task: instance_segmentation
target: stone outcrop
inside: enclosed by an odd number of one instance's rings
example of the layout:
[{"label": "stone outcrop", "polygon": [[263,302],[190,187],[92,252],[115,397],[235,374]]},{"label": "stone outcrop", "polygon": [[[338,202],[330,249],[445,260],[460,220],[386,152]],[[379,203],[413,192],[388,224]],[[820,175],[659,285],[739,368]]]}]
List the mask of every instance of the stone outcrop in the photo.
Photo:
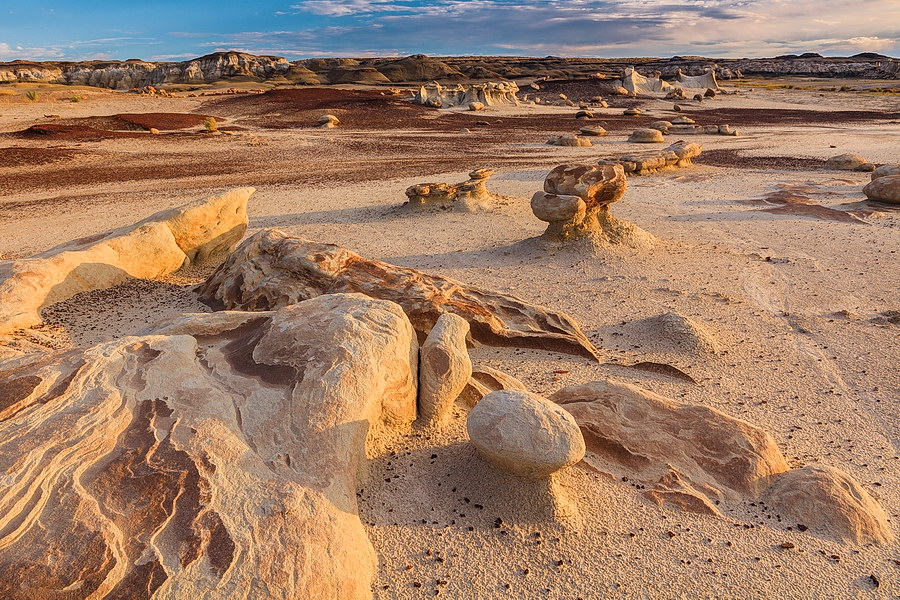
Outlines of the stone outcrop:
[{"label": "stone outcrop", "polygon": [[863,192],[869,200],[886,203],[895,204],[900,204],[900,174],[894,175],[887,175],[875,178],[863,188]]},{"label": "stone outcrop", "polygon": [[693,165],[692,160],[701,154],[703,148],[700,144],[678,141],[662,150],[656,150],[603,157],[597,163],[601,165],[620,165],[626,174],[648,174],[672,168],[685,168]]},{"label": "stone outcrop", "polygon": [[519,101],[516,95],[520,88],[513,82],[503,81],[505,82],[490,82],[478,84],[460,84],[449,86],[443,86],[436,82],[421,86],[415,95],[413,101],[417,103],[438,108],[445,108],[457,106],[469,106],[474,103],[479,103],[484,107],[498,105],[518,105]]},{"label": "stone outcrop", "polygon": [[847,153],[831,157],[826,162],[825,167],[831,169],[853,171],[874,171],[875,166],[863,157],[857,154]]},{"label": "stone outcrop", "polygon": [[600,244],[624,244],[634,246],[643,246],[652,242],[652,236],[629,223],[615,218],[610,214],[610,205],[622,198],[627,187],[625,173],[621,165],[584,166],[580,165],[560,165],[551,171],[544,180],[544,190],[533,194],[530,207],[537,218],[549,224],[541,238],[555,242],[584,240]]},{"label": "stone outcrop", "polygon": [[495,205],[499,197],[489,192],[486,187],[487,181],[495,172],[490,169],[478,169],[469,173],[469,180],[458,184],[436,183],[424,183],[410,186],[405,193],[409,201],[403,206],[410,209],[427,208],[452,209],[465,212],[471,212],[492,209]]},{"label": "stone outcrop", "polygon": [[423,423],[429,425],[438,425],[443,422],[450,416],[453,405],[467,384],[472,374],[472,365],[466,345],[466,339],[470,328],[468,322],[461,317],[452,313],[444,313],[438,319],[421,346],[419,358],[419,394],[418,398],[419,414]]},{"label": "stone outcrop", "polygon": [[480,455],[501,470],[517,476],[535,479],[544,478],[581,460],[585,453],[585,443],[578,426],[570,414],[555,404],[533,393],[517,390],[502,390],[489,393],[481,399],[470,412],[467,419],[467,433]]},{"label": "stone outcrop", "polygon": [[597,381],[564,388],[549,397],[572,415],[580,427],[587,447],[585,462],[596,469],[637,486],[645,497],[659,504],[669,504],[691,512],[719,515],[743,501],[764,500],[767,507],[784,520],[803,525],[825,536],[856,543],[883,543],[893,539],[882,508],[848,475],[833,468],[817,466],[790,470],[773,438],[762,429],[712,408],[679,402],[629,384],[611,381]]},{"label": "stone outcrop", "polygon": [[808,466],[782,474],[766,492],[766,501],[779,515],[822,535],[836,538],[844,542],[857,544],[870,543],[887,543],[894,539],[884,510],[858,482],[844,472],[828,466]]},{"label": "stone outcrop", "polygon": [[429,332],[442,314],[448,312],[459,315],[470,323],[470,339],[487,345],[525,347],[568,353],[595,359],[599,353],[572,319],[563,313],[527,303],[513,296],[486,291],[452,279],[365,258],[351,251],[334,245],[318,243],[268,228],[259,232],[244,241],[199,289],[200,300],[216,309],[272,310],[324,294],[355,292],[396,302],[403,307],[418,332],[423,336]]},{"label": "stone outcrop", "polygon": [[118,339],[92,348],[44,355],[0,368],[0,474],[0,597],[10,600],[42,598],[230,598],[369,598],[378,560],[357,514],[357,491],[365,472],[367,444],[388,428],[408,429],[416,414],[416,335],[398,305],[356,294],[322,296],[275,312],[202,314],[176,318],[151,334]]},{"label": "stone outcrop", "polygon": [[550,400],[559,404],[572,414],[582,430],[589,452],[586,461],[599,470],[646,485],[645,496],[659,503],[670,503],[692,512],[719,514],[718,503],[756,496],[766,488],[774,475],[787,471],[788,467],[771,436],[759,428],[711,408],[680,403],[629,384],[607,381],[598,381],[565,388],[550,396]]},{"label": "stone outcrop", "polygon": [[246,208],[254,188],[239,188],[220,195],[159,212],[135,224],[66,243],[28,258],[0,261],[0,335],[41,323],[40,309],[85,291],[110,287],[130,278],[154,278],[176,271],[187,265],[207,262],[230,252],[245,233],[248,222]]}]

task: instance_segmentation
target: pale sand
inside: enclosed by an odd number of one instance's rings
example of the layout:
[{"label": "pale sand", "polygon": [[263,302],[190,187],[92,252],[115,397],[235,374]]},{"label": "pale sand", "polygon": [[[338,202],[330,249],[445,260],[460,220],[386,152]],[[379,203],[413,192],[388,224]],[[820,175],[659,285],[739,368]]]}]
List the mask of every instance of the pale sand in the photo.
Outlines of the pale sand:
[{"label": "pale sand", "polygon": [[[896,533],[900,500],[900,386],[898,325],[881,318],[883,312],[900,310],[900,212],[887,211],[864,217],[865,225],[772,214],[746,203],[786,184],[814,184],[830,192],[815,199],[841,209],[867,207],[860,191],[868,173],[761,170],[703,166],[630,179],[628,192],[612,211],[662,240],[650,251],[612,250],[594,256],[522,242],[544,231],[527,204],[552,166],[621,150],[645,150],[650,145],[629,145],[620,133],[598,140],[594,148],[551,148],[536,142],[501,149],[509,157],[529,149],[528,168],[500,170],[487,186],[513,200],[490,213],[397,213],[406,186],[423,181],[464,181],[467,169],[492,166],[474,144],[471,165],[449,174],[432,171],[409,177],[391,177],[349,184],[263,183],[250,201],[251,232],[266,226],[351,248],[362,255],[449,276],[568,312],[605,353],[605,364],[545,352],[487,348],[472,350],[475,361],[507,371],[544,396],[571,384],[612,376],[687,402],[712,406],[769,430],[792,466],[824,462],[849,472],[885,507]],[[541,484],[529,484],[496,473],[466,442],[462,412],[444,432],[399,437],[386,443],[397,454],[373,457],[370,481],[360,490],[361,514],[383,564],[374,590],[378,598],[450,597],[570,598],[891,598],[900,595],[900,545],[855,548],[787,529],[750,504],[721,519],[652,506],[631,485],[578,466],[555,477],[556,506]],[[0,255],[22,256],[67,240],[133,221],[163,207],[174,206],[222,185],[209,175],[185,190],[178,180],[152,179],[0,196]],[[45,332],[59,343],[86,344],[131,332],[160,317],[186,310],[203,310],[185,285],[205,275],[196,271],[158,282],[136,282],[70,300],[48,310]],[[819,158],[854,151],[877,163],[897,161],[898,122],[871,124],[742,128],[743,137],[689,136],[709,150],[729,147],[750,155]],[[198,99],[156,100],[106,94],[102,100],[55,106],[14,104],[3,107],[0,131],[20,130],[50,111],[72,116],[151,111],[205,112]],[[717,98],[699,108],[739,107],[896,110],[896,98],[852,96],[868,106],[840,107],[845,96],[781,90]],[[671,311],[693,318],[708,329],[722,353],[715,355],[685,351],[630,323]],[[253,131],[277,150],[357,133],[333,131]],[[671,364],[694,376],[696,385],[622,366],[648,360]],[[95,143],[111,153],[145,151],[140,141],[125,139]],[[666,118],[671,102],[648,102],[646,112]],[[41,201],[7,218],[1,218],[10,203]],[[222,161],[224,145],[242,143],[239,137],[212,140]],[[364,133],[369,139],[409,133]],[[777,548],[785,540],[797,545],[792,551]],[[539,113],[573,109],[526,108]],[[484,113],[511,116],[509,109]],[[442,152],[428,145],[422,154]]]}]

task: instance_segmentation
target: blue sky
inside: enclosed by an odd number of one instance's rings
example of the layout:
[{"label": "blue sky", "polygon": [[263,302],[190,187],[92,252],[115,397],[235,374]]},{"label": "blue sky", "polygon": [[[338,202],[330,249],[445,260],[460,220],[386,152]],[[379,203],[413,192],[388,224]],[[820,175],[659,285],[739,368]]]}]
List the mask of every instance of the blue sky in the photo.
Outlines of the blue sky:
[{"label": "blue sky", "polygon": [[249,3],[235,0],[148,0],[140,2],[103,0],[0,0],[0,61],[20,59],[49,60],[116,59],[181,60],[225,49],[280,55],[292,59],[317,56],[384,56],[423,53],[435,55],[492,54],[538,56],[597,56],[610,57],[692,55],[719,57],[764,56],[812,51],[828,55],[848,55],[868,50],[900,57],[900,0],[525,0],[262,0]]}]

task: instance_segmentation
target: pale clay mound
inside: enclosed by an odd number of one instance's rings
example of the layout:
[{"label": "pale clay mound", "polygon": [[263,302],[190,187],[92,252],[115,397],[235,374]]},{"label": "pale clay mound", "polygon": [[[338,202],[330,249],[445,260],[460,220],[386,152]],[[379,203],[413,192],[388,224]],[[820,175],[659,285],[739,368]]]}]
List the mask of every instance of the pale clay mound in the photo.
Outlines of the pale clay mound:
[{"label": "pale clay mound", "polygon": [[[132,428],[102,461],[82,475],[83,485],[63,502],[88,501],[92,511],[120,500],[139,483],[113,466],[125,456],[180,483],[163,489],[141,528],[163,534],[120,546],[107,563],[93,555],[47,564],[44,574],[79,563],[88,588],[112,561],[127,568],[111,571],[106,583],[133,598],[135,588],[164,590],[213,582],[225,591],[263,573],[272,592],[296,593],[298,581],[320,587],[305,594],[347,597],[559,597],[890,597],[896,589],[898,462],[892,441],[899,425],[896,412],[895,289],[883,274],[897,269],[896,215],[888,211],[861,217],[865,225],[759,212],[743,204],[779,183],[826,183],[816,202],[843,210],[861,205],[869,173],[776,172],[703,167],[633,179],[617,214],[653,234],[655,242],[640,252],[613,252],[611,246],[526,245],[520,240],[539,237],[547,225],[534,218],[527,201],[553,167],[565,162],[597,164],[579,148],[553,150],[544,167],[497,172],[491,190],[513,201],[480,213],[427,212],[399,215],[390,209],[415,181],[463,181],[465,174],[428,172],[406,179],[323,188],[262,186],[250,203],[250,231],[272,225],[294,235],[337,244],[397,266],[442,276],[567,314],[591,346],[603,349],[604,364],[538,349],[478,346],[462,353],[458,337],[437,333],[432,342],[453,363],[435,363],[440,426],[376,426],[364,446],[357,435],[341,458],[367,455],[368,476],[328,466],[335,490],[358,501],[359,522],[343,511],[335,522],[313,516],[317,532],[340,522],[354,537],[340,547],[361,550],[314,566],[294,560],[309,538],[284,530],[294,541],[257,537],[239,521],[260,522],[240,500],[255,488],[244,485],[273,467],[285,479],[302,478],[313,465],[285,458],[290,439],[307,448],[296,410],[279,417],[270,408],[288,400],[282,383],[261,381],[226,348],[232,338],[257,346],[250,361],[264,363],[281,342],[225,331],[246,319],[271,318],[272,313],[222,313],[178,318],[177,313],[206,310],[191,288],[210,275],[207,267],[80,294],[40,311],[45,324],[14,340],[26,351],[106,344],[55,358],[15,359],[22,371],[0,364],[0,377],[17,408],[29,403],[18,396],[39,378],[66,371],[82,352],[98,358],[63,384],[38,383],[29,397],[46,396],[22,414],[46,422],[40,436],[17,438],[35,446],[6,455],[17,462],[44,455],[57,437],[73,448],[82,442],[70,425],[47,437],[67,414],[52,409],[90,384],[111,392],[83,399],[102,442],[107,427]],[[478,456],[465,431],[467,408],[491,390],[524,388],[544,397],[578,396],[587,459],[546,479],[529,481],[506,474]],[[209,192],[166,196],[149,193],[102,208],[86,205],[56,233],[39,224],[62,209],[35,208],[36,218],[1,224],[6,255],[19,256],[133,221],[154,210],[182,204]],[[846,129],[755,128],[742,138],[703,141],[705,147],[738,144],[749,157],[806,152],[820,158],[857,150],[876,163],[890,163],[890,124],[878,135],[857,125]],[[16,561],[43,545],[57,544],[72,552],[87,545],[66,541],[89,532],[71,528],[63,504],[31,509],[55,534],[9,548]],[[162,316],[171,320],[133,339],[166,347],[152,360],[122,340]],[[625,367],[646,360],[675,365],[699,383]],[[383,320],[382,300],[366,306],[346,343]],[[291,429],[277,442],[252,437],[254,417]],[[144,461],[139,437],[144,416],[154,418],[155,460]],[[339,333],[295,321],[305,342],[315,330],[326,356]],[[742,457],[749,446],[756,457],[736,476],[715,467],[725,456]],[[188,381],[191,393],[214,381],[202,403],[186,403],[169,392]],[[60,461],[0,489],[3,493],[67,469]],[[674,434],[672,426],[695,411],[720,424],[690,436],[694,415]],[[218,445],[198,449],[188,429],[214,426]],[[94,539],[108,543],[138,520],[115,520]],[[374,369],[391,359],[382,338],[377,356],[355,353]],[[206,491],[171,504],[165,494],[180,485]],[[268,410],[232,413],[228,393],[239,403],[261,401]],[[467,372],[465,354],[473,372],[455,405],[445,405]],[[234,440],[248,462],[221,459]],[[141,360],[131,363],[97,354],[104,347]],[[294,569],[316,568],[316,578],[284,579]],[[269,542],[277,546],[277,565],[259,553]],[[384,335],[407,318],[391,310],[393,325],[372,335]],[[231,476],[256,460],[261,465],[243,473],[236,489]],[[3,575],[15,578],[19,563],[5,561]],[[230,556],[262,557],[263,563],[227,561]],[[20,415],[1,426],[22,428],[29,422]],[[134,400],[104,410],[117,394]],[[354,564],[352,579],[332,566]],[[305,366],[307,375],[293,397],[317,376]],[[187,351],[191,339],[199,343],[200,355]],[[207,405],[213,420],[196,421]],[[410,357],[408,371],[426,368]],[[354,377],[371,371],[356,363]],[[727,452],[717,443],[736,440]],[[770,96],[797,102],[780,91]]]}]

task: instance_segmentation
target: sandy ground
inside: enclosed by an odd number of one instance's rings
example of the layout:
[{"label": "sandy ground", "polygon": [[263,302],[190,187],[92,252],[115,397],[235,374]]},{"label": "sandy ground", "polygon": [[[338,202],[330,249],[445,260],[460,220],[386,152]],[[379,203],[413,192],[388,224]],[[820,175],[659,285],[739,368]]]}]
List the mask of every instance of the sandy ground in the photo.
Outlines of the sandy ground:
[{"label": "sandy ground", "polygon": [[[867,203],[860,191],[869,174],[779,167],[779,157],[819,160],[845,152],[859,152],[875,163],[898,162],[899,104],[897,97],[763,88],[687,107],[700,123],[708,110],[765,111],[769,123],[737,124],[741,137],[690,136],[707,150],[734,150],[738,159],[727,166],[708,165],[629,179],[629,192],[612,211],[660,239],[651,250],[608,249],[592,254],[528,243],[545,225],[532,215],[528,202],[551,167],[620,151],[648,149],[624,141],[635,122],[621,118],[621,107],[597,111],[612,133],[591,148],[557,148],[542,144],[548,135],[577,131],[572,109],[537,107],[485,111],[474,116],[448,110],[418,115],[422,128],[264,128],[215,99],[153,99],[106,92],[81,101],[0,104],[0,149],[50,150],[50,159],[41,166],[0,164],[0,257],[25,256],[70,239],[108,229],[231,185],[257,184],[250,206],[251,232],[268,226],[350,248],[364,255],[452,277],[570,313],[605,354],[603,364],[537,351],[476,348],[473,359],[511,373],[538,393],[547,395],[567,385],[612,377],[688,402],[712,406],[769,430],[792,466],[822,463],[845,469],[882,502],[896,530],[900,508],[900,384],[898,332],[900,261],[900,211]],[[748,503],[719,519],[652,505],[630,485],[580,465],[556,476],[548,488],[500,475],[475,455],[465,436],[463,412],[444,431],[396,436],[385,455],[373,457],[369,480],[359,492],[360,512],[383,563],[374,590],[377,598],[888,598],[900,597],[900,545],[853,547],[789,529]],[[203,310],[189,288],[206,274],[202,270],[83,295],[46,309],[47,325],[34,332],[58,345],[88,344],[130,332],[176,312]],[[227,137],[173,131],[146,137],[50,140],[16,137],[51,112],[63,119],[124,113],[193,112],[220,116],[224,124],[245,128]],[[497,167],[488,188],[510,199],[492,212],[398,213],[407,185],[424,181],[463,182],[469,169]],[[689,317],[708,328],[720,352],[699,353],[640,325],[642,320],[670,311]],[[803,186],[820,205],[859,216],[855,222],[769,212],[757,200],[786,186]],[[693,376],[697,385],[627,367],[642,360],[668,363]],[[669,102],[646,101],[643,108],[649,120],[674,116]],[[882,119],[828,119],[827,114],[851,109],[885,114]],[[493,123],[468,135],[456,131],[477,118]],[[784,122],[796,110],[820,113],[821,119]],[[763,169],[748,157],[773,157]]]}]

